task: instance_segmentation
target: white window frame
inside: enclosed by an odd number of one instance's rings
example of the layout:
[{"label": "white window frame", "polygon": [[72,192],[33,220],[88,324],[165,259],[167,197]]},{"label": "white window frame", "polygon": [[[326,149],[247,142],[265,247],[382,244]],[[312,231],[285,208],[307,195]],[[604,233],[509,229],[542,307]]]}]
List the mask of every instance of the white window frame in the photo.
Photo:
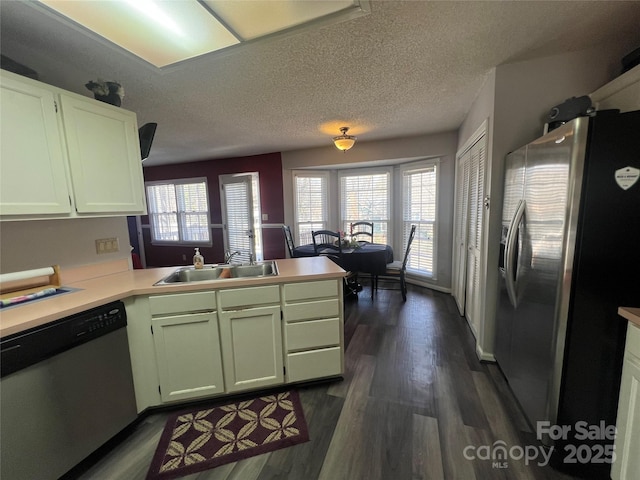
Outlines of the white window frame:
[{"label": "white window frame", "polygon": [[[147,198],[148,213],[150,228],[151,243],[154,245],[176,246],[185,245],[212,246],[212,237],[210,217],[210,207],[208,186],[206,177],[196,177],[194,178],[189,178],[173,179],[145,182],[145,194]],[[173,186],[174,190],[177,185],[194,184],[199,184],[204,183],[205,194],[207,206],[206,212],[202,211],[194,212],[179,211],[167,212],[153,212],[153,202],[149,202],[149,197],[148,188],[159,185],[167,185]],[[206,214],[207,224],[208,240],[185,240],[184,229],[179,217],[187,213],[195,213]],[[156,216],[162,214],[174,214],[176,218],[176,222],[178,230],[178,240],[159,240],[154,237]]]},{"label": "white window frame", "polygon": [[[295,245],[300,245],[312,243],[311,232],[309,225],[314,230],[328,229],[330,222],[330,171],[308,171],[292,171],[293,183],[294,217],[293,233]],[[313,221],[309,220],[300,221],[300,214],[298,185],[297,180],[300,178],[319,178],[324,184],[324,198],[321,205],[322,219]]]},{"label": "white window frame", "polygon": [[[407,273],[423,277],[433,280],[437,280],[438,236],[439,217],[438,214],[438,200],[440,181],[440,162],[438,158],[433,160],[425,161],[401,165],[399,169],[399,180],[402,190],[402,198],[400,208],[402,212],[401,219],[402,226],[401,230],[402,234],[401,243],[402,247],[402,251],[398,253],[398,259],[403,258],[411,226],[415,224],[417,227],[407,265]],[[407,204],[407,197],[410,193],[404,184],[405,176],[413,172],[419,173],[433,168],[435,175],[434,208],[434,219],[413,218],[405,208]],[[432,239],[431,272],[421,269],[417,269],[414,262],[411,261],[424,250],[425,246],[421,247],[421,243],[429,239],[426,238],[428,230],[432,230]]]},{"label": "white window frame", "polygon": [[[393,194],[394,190],[393,185],[394,182],[393,167],[364,167],[359,169],[340,170],[338,174],[339,196],[339,224],[342,230],[348,234],[350,229],[350,223],[357,221],[370,221],[374,223],[374,242],[379,243],[392,243],[394,229],[393,218]],[[365,176],[371,175],[387,175],[387,186],[386,209],[388,218],[384,219],[376,218],[347,218],[346,215],[345,199],[343,195],[343,181],[346,177]]]}]

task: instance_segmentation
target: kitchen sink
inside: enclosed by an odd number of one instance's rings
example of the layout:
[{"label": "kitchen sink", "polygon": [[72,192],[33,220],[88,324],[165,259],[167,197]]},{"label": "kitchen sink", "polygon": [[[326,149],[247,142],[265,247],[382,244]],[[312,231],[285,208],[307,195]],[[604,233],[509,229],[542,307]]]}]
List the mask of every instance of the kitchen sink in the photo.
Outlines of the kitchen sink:
[{"label": "kitchen sink", "polygon": [[192,266],[179,268],[153,285],[169,285],[179,283],[188,283],[206,281],[222,281],[235,278],[245,278],[274,276],[278,275],[277,265],[275,261],[266,261],[250,264],[229,264],[207,265],[202,269],[196,269]]}]

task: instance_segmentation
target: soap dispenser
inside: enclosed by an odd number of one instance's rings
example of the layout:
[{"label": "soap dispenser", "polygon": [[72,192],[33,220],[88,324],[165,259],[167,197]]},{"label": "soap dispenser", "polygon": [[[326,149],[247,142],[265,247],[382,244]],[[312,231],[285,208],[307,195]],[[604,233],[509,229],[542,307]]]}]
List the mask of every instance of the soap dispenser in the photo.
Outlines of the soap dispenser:
[{"label": "soap dispenser", "polygon": [[200,254],[199,249],[197,246],[195,249],[195,253],[193,257],[193,264],[195,269],[202,269],[204,266],[204,257]]}]

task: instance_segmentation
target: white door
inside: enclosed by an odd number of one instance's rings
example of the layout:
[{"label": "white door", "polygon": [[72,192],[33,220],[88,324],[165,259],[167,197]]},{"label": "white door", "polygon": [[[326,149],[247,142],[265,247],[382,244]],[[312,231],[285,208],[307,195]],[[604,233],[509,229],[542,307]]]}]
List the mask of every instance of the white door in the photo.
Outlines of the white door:
[{"label": "white door", "polygon": [[469,179],[470,155],[466,154],[459,158],[456,169],[456,193],[454,245],[454,270],[453,295],[459,309],[460,315],[464,315],[466,286],[466,260],[468,220]]},{"label": "white door", "polygon": [[249,261],[250,257],[256,260],[262,260],[262,252],[261,229],[259,221],[260,217],[260,209],[257,173],[244,174],[220,175],[220,189],[225,252],[241,252],[235,256],[233,260],[245,262]]},{"label": "white door", "polygon": [[456,199],[454,244],[453,287],[453,294],[458,306],[461,315],[465,315],[475,335],[479,334],[481,327],[481,308],[484,295],[484,288],[481,283],[482,263],[482,251],[484,208],[484,194],[486,155],[486,135],[482,132],[478,135],[474,135],[474,139],[469,146],[458,155],[457,168]]}]

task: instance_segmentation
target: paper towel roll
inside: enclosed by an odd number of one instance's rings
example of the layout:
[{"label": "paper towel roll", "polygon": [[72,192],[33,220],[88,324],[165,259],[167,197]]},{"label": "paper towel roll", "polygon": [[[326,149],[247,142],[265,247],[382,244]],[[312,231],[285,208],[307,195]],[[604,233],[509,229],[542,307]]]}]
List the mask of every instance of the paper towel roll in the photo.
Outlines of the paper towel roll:
[{"label": "paper towel roll", "polygon": [[54,274],[54,267],[46,267],[42,268],[17,272],[2,274],[0,274],[0,283],[10,282],[15,281],[27,280],[33,278],[44,276],[49,276]]}]

